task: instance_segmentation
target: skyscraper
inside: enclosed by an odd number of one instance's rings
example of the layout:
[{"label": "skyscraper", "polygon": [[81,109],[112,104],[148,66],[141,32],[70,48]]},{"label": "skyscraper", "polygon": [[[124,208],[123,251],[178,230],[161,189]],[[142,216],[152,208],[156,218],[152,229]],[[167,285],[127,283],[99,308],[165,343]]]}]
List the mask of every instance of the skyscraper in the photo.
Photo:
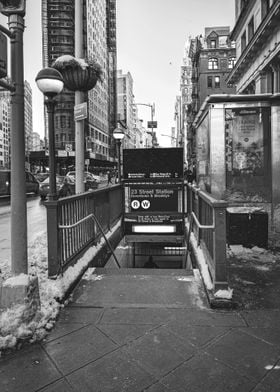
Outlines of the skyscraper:
[{"label": "skyscraper", "polygon": [[9,168],[10,166],[10,115],[11,111],[10,102],[10,92],[6,91],[2,91],[0,94],[0,168]]},{"label": "skyscraper", "polygon": [[[84,36],[83,43],[84,59],[95,59],[101,66],[104,73],[104,82],[97,82],[96,86],[85,94],[85,100],[88,106],[88,118],[84,121],[86,140],[85,146],[88,150],[89,157],[95,160],[95,164],[102,164],[102,161],[108,161],[113,154],[111,147],[113,130],[116,126],[116,0],[81,0],[83,4],[83,14]],[[75,0],[42,0],[43,51],[43,66],[50,66],[59,57],[66,54],[74,56],[75,48],[75,26],[74,22],[75,16]],[[75,146],[74,99],[74,93],[64,88],[62,95],[57,96],[58,103],[55,110],[55,118],[56,148],[64,150],[67,145],[71,144],[73,150]]]}]

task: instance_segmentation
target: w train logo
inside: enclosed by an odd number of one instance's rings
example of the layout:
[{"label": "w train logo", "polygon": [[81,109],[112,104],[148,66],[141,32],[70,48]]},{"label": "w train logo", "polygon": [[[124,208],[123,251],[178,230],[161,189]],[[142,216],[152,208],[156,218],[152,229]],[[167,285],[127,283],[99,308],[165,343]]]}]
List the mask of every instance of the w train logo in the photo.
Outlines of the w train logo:
[{"label": "w train logo", "polygon": [[149,200],[142,200],[141,202],[138,200],[133,200],[131,203],[131,205],[132,209],[136,210],[140,208],[141,205],[142,209],[149,209],[151,204]]}]

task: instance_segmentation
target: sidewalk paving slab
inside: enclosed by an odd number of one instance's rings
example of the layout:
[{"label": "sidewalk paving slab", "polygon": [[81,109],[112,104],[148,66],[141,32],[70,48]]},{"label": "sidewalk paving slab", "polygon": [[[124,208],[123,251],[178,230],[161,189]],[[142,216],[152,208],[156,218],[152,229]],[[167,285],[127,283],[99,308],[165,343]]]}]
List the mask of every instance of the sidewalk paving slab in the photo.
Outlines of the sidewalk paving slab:
[{"label": "sidewalk paving slab", "polygon": [[98,269],[92,277],[82,280],[74,293],[72,301],[62,310],[54,328],[44,341],[24,347],[19,351],[0,358],[0,392],[112,392],[182,392],[280,392],[280,357],[279,310],[214,310],[209,308],[202,283],[198,276],[188,276],[179,271],[169,274],[165,272],[129,271],[117,272]]}]

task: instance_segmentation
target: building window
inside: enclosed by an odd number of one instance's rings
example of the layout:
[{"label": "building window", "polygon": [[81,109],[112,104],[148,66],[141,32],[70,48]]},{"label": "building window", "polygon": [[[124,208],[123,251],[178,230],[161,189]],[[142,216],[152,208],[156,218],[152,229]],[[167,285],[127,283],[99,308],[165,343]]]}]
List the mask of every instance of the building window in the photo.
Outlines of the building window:
[{"label": "building window", "polygon": [[225,48],[229,47],[229,37],[227,36],[219,36],[219,48]]},{"label": "building window", "polygon": [[252,17],[248,25],[248,43],[251,40],[254,34],[254,18]]},{"label": "building window", "polygon": [[220,88],[220,76],[215,76],[214,81],[214,87],[216,88]]},{"label": "building window", "polygon": [[218,69],[218,59],[216,58],[209,58],[208,61],[208,69]]},{"label": "building window", "polygon": [[208,88],[212,88],[213,87],[212,80],[212,76],[208,76],[207,79],[207,86]]},{"label": "building window", "polygon": [[269,0],[262,0],[261,7],[262,20],[263,19],[264,19],[269,10],[270,6],[269,5]]},{"label": "building window", "polygon": [[210,40],[210,48],[216,48],[216,40]]},{"label": "building window", "polygon": [[246,47],[246,30],[241,37],[241,51],[243,52]]},{"label": "building window", "polygon": [[235,66],[236,58],[234,57],[230,57],[228,60],[228,68],[231,69]]},{"label": "building window", "polygon": [[241,0],[241,12],[246,5],[248,1],[249,0]]}]

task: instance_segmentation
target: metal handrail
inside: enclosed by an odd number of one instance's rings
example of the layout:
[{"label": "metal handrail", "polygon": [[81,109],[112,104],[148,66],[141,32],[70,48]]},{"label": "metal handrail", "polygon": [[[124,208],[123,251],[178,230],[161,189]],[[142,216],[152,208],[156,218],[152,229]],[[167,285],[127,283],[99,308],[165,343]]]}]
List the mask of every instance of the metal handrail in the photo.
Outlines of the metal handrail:
[{"label": "metal handrail", "polygon": [[69,225],[59,225],[59,228],[62,229],[70,229],[77,226],[85,221],[89,219],[93,219],[97,224],[105,240],[105,241],[109,248],[112,253],[113,256],[118,267],[118,268],[122,268],[121,267],[113,249],[111,245],[104,232],[100,223],[95,215],[96,214],[91,213],[91,214],[83,218],[77,222],[73,224]]},{"label": "metal handrail", "polygon": [[202,225],[199,221],[194,212],[192,210],[191,216],[192,214],[194,221],[195,219],[195,222],[199,229],[215,229],[215,225],[214,224],[210,225]]},{"label": "metal handrail", "polygon": [[93,218],[93,214],[91,214],[83,218],[77,222],[73,224],[69,225],[58,225],[59,229],[70,229],[75,227],[82,223],[90,218]]}]

